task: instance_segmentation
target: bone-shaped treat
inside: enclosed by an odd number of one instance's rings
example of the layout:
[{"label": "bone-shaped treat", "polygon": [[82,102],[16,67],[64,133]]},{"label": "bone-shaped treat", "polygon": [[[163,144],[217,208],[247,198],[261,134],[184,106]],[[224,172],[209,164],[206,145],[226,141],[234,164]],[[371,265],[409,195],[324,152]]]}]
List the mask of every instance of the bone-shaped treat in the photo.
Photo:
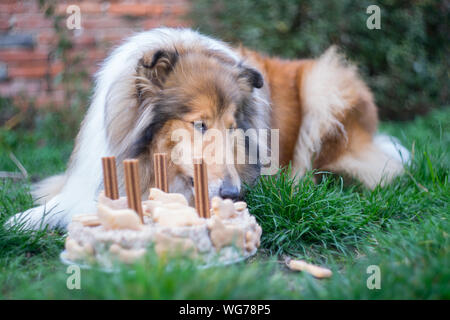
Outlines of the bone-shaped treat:
[{"label": "bone-shaped treat", "polygon": [[67,256],[70,260],[74,260],[85,259],[90,257],[94,254],[94,250],[92,246],[89,244],[82,245],[80,244],[75,240],[69,237],[67,237],[65,244],[65,248],[67,252]]},{"label": "bone-shaped treat", "polygon": [[110,252],[117,256],[119,260],[125,263],[129,264],[133,263],[145,255],[146,251],[144,248],[136,249],[126,249],[117,244],[112,244],[109,249]]},{"label": "bone-shaped treat", "polygon": [[235,202],[234,205],[235,209],[239,212],[240,212],[246,209],[247,207],[247,203],[242,201],[237,201],[239,202]]},{"label": "bone-shaped treat", "polygon": [[234,217],[236,214],[236,210],[232,200],[228,199],[223,200],[223,199],[217,196],[216,196],[212,198],[211,203],[211,209],[214,214],[215,215],[222,219],[228,219]]},{"label": "bone-shaped treat", "polygon": [[250,230],[246,232],[245,240],[245,249],[249,252],[251,252],[258,248],[260,244],[260,235],[258,235],[258,231],[256,230]]},{"label": "bone-shaped treat", "polygon": [[155,208],[153,216],[154,221],[157,222],[160,226],[169,227],[178,227],[198,225],[205,223],[205,221],[199,218],[197,213],[194,208],[186,206],[182,206],[181,204],[172,204],[172,208],[168,206],[159,207]]},{"label": "bone-shaped treat", "polygon": [[311,264],[308,263],[302,260],[290,260],[288,263],[288,267],[292,270],[301,271],[305,271],[317,278],[327,278],[332,276],[332,271],[326,268],[321,267]]},{"label": "bone-shaped treat", "polygon": [[160,201],[164,203],[179,203],[188,206],[188,202],[185,197],[181,194],[177,193],[166,193],[159,189],[155,188],[150,188],[149,200],[153,200]]},{"label": "bone-shaped treat", "polygon": [[95,214],[82,214],[74,216],[72,218],[73,223],[74,222],[79,222],[84,226],[88,226],[92,227],[100,225],[101,223],[97,215]]},{"label": "bone-shaped treat", "polygon": [[99,218],[101,223],[105,229],[123,229],[142,230],[142,224],[140,219],[136,212],[130,209],[115,210],[101,204],[98,204],[98,209],[97,214]]},{"label": "bone-shaped treat", "polygon": [[178,254],[186,254],[189,256],[196,256],[197,250],[194,243],[191,239],[187,238],[181,238],[171,237],[164,234],[159,231],[155,236],[155,250],[158,256],[173,255]]},{"label": "bone-shaped treat", "polygon": [[244,229],[236,225],[225,225],[222,220],[217,218],[218,217],[213,217],[209,225],[210,233],[210,237],[213,244],[216,249],[219,250],[223,247],[230,245],[234,245],[242,249],[244,248],[244,239],[245,235],[244,233]]},{"label": "bone-shaped treat", "polygon": [[108,207],[112,209],[124,209],[128,208],[127,198],[125,197],[121,197],[117,199],[111,199],[106,196],[104,191],[101,191],[98,197],[98,203]]},{"label": "bone-shaped treat", "polygon": [[143,212],[145,216],[152,216],[154,212],[155,209],[164,205],[163,202],[155,200],[146,200],[142,202]]}]

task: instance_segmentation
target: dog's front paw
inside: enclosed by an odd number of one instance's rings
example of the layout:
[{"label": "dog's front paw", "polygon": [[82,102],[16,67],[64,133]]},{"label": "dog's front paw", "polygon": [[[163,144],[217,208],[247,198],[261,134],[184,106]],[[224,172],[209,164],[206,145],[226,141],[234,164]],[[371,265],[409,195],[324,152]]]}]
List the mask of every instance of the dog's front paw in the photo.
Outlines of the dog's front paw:
[{"label": "dog's front paw", "polygon": [[4,225],[8,228],[15,228],[21,230],[42,230],[46,228],[66,228],[68,223],[67,218],[60,209],[58,211],[56,206],[50,208],[50,207],[43,205],[26,210],[22,213],[18,213],[11,217]]}]

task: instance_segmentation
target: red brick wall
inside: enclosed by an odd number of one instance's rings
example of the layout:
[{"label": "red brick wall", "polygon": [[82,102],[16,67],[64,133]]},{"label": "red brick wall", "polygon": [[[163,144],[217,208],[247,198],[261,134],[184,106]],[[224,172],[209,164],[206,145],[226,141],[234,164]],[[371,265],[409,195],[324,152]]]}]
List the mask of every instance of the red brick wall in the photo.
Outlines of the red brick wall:
[{"label": "red brick wall", "polygon": [[[45,16],[45,7],[39,7],[39,0],[0,0],[0,96],[12,98],[23,107],[31,105],[42,106],[50,104],[62,105],[67,102],[67,85],[57,80],[67,68],[58,53],[58,44],[61,34],[54,29],[55,16],[61,17],[59,25],[73,46],[68,52],[69,57],[78,57],[80,63],[76,64],[76,68],[86,70],[88,75],[92,75],[97,70],[99,62],[105,58],[111,47],[134,32],[161,26],[187,26],[188,22],[184,19],[189,7],[188,0],[120,0],[104,1],[100,0],[62,1],[54,1],[52,7],[55,13],[51,16]],[[65,11],[70,4],[79,6],[81,14],[81,30],[68,30],[65,23],[70,14]],[[86,87],[90,87],[92,76],[86,76]]]}]

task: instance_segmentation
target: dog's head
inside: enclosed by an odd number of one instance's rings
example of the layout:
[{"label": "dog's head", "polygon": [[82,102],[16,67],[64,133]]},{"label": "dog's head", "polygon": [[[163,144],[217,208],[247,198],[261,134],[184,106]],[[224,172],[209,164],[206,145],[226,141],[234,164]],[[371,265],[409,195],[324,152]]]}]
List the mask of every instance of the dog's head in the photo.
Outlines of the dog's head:
[{"label": "dog's head", "polygon": [[[255,170],[245,165],[236,164],[236,147],[231,142],[233,130],[238,128],[246,130],[251,127],[250,120],[256,107],[252,99],[253,89],[263,87],[263,78],[259,72],[218,52],[197,50],[183,50],[157,50],[144,55],[137,65],[135,81],[135,97],[137,104],[136,133],[129,152],[131,157],[144,157],[148,164],[145,169],[151,170],[152,153],[157,152],[165,152],[169,155],[168,176],[171,192],[182,192],[191,199],[193,188],[193,168],[192,159],[201,154],[207,166],[210,196],[219,195],[225,198],[237,199],[240,195],[242,182],[253,174],[248,171]],[[204,140],[198,151],[199,138]],[[147,179],[152,178],[149,172]]]}]

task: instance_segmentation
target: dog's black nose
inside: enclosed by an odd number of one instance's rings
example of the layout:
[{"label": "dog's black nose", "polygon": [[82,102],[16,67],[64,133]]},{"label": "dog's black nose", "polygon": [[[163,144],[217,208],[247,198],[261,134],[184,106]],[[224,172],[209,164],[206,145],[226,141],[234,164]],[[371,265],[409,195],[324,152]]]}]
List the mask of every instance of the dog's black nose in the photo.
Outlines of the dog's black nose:
[{"label": "dog's black nose", "polygon": [[219,195],[224,199],[229,198],[227,199],[237,200],[239,199],[240,193],[238,187],[237,187],[233,185],[229,182],[225,181],[221,186],[219,190]]}]

